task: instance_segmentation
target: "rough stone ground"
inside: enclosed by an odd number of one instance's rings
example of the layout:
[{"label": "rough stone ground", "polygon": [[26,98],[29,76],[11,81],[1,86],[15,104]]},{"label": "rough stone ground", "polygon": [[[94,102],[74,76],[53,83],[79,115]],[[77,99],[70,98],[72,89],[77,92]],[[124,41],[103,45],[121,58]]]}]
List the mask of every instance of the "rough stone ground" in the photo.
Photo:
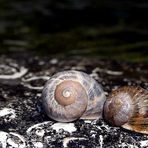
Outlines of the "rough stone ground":
[{"label": "rough stone ground", "polygon": [[14,147],[16,148],[31,147],[40,148],[55,147],[60,148],[65,147],[76,148],[80,148],[84,147],[89,148],[114,148],[124,148],[131,147],[137,148],[141,147],[144,148],[148,147],[148,136],[123,129],[119,127],[113,127],[107,124],[104,120],[92,121],[77,120],[77,121],[70,123],[58,123],[48,118],[42,109],[41,92],[45,82],[55,73],[60,71],[72,69],[84,71],[90,75],[103,85],[106,95],[113,89],[125,85],[138,85],[148,90],[148,63],[141,63],[143,62],[136,63],[102,60],[78,57],[62,58],[50,58],[44,57],[40,58],[36,56],[20,55],[4,55],[0,57],[0,147],[4,148],[6,147],[10,148]]}]

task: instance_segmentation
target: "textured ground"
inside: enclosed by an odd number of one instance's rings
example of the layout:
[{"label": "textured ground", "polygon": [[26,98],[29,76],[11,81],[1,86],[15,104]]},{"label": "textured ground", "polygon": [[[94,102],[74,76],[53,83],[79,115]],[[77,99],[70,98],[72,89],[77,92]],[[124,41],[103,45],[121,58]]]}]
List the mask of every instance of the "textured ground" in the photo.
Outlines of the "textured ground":
[{"label": "textured ground", "polygon": [[41,98],[41,93],[44,83],[55,73],[60,71],[72,69],[84,71],[90,75],[103,85],[106,95],[114,88],[125,85],[139,85],[148,90],[148,63],[136,63],[120,62],[104,60],[79,58],[80,57],[63,58],[59,59],[55,58],[40,58],[36,56],[20,55],[0,56],[0,148],[11,147],[19,148],[28,147],[43,148],[50,147],[63,147],[78,148],[87,147],[85,148],[105,147],[109,148],[116,147],[132,147],[136,148],[143,147],[148,147],[148,136],[128,131],[119,127],[112,127],[102,120],[96,121],[89,121],[79,120],[72,123],[58,123],[48,118],[42,108]]}]

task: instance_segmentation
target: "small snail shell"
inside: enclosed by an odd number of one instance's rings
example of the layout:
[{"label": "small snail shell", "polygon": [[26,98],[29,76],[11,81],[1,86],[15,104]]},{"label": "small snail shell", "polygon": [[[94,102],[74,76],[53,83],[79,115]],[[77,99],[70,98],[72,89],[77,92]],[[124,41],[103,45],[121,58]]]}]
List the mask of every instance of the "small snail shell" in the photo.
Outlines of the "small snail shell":
[{"label": "small snail shell", "polygon": [[96,119],[102,117],[103,106],[106,98],[102,89],[101,85],[99,84],[92,78],[88,75],[82,72],[74,71],[63,71],[65,72],[60,72],[56,74],[49,80],[48,81],[45,86],[42,93],[43,105],[48,116],[53,119],[58,121],[65,122],[69,122],[75,120],[79,118],[88,119]]},{"label": "small snail shell", "polygon": [[148,91],[140,87],[128,86],[126,87],[122,87],[118,89],[113,91],[106,101],[104,107],[104,116],[106,120],[107,121],[113,125],[117,126],[121,126],[126,129],[142,133],[148,134]]}]

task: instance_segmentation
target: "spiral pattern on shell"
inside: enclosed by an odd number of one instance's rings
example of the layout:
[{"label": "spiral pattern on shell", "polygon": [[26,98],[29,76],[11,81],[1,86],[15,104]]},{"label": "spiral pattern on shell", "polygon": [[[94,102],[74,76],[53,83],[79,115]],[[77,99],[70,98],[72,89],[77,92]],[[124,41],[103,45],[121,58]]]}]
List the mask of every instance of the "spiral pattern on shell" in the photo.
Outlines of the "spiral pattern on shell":
[{"label": "spiral pattern on shell", "polygon": [[69,122],[75,120],[79,118],[88,119],[96,119],[102,117],[103,106],[106,99],[104,92],[101,85],[99,84],[92,78],[88,75],[82,72],[69,70],[70,71],[66,71],[60,72],[51,77],[47,82],[44,88],[42,93],[43,105],[48,116],[53,119],[57,121],[65,122]]},{"label": "spiral pattern on shell", "polygon": [[128,86],[126,87],[122,87],[113,91],[109,96],[106,101],[104,107],[104,116],[107,122],[108,122],[113,125],[117,126],[121,126],[126,129],[142,133],[148,134],[148,91],[140,87]]}]

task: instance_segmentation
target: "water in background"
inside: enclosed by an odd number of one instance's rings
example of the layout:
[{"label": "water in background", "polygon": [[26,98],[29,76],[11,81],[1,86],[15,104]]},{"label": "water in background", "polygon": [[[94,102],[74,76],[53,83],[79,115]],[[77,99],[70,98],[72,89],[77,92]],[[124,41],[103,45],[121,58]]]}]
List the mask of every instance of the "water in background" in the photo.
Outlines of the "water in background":
[{"label": "water in background", "polygon": [[44,0],[18,0],[1,0],[0,3],[0,52],[5,53],[28,52],[33,51],[39,54],[54,55],[60,56],[62,55],[71,56],[75,55],[92,56],[129,60],[141,60],[148,61],[148,18],[147,20],[148,12],[148,2],[145,0],[141,1],[133,0],[126,0],[122,1],[112,0],[108,1],[106,0],[102,1],[92,0]]}]

